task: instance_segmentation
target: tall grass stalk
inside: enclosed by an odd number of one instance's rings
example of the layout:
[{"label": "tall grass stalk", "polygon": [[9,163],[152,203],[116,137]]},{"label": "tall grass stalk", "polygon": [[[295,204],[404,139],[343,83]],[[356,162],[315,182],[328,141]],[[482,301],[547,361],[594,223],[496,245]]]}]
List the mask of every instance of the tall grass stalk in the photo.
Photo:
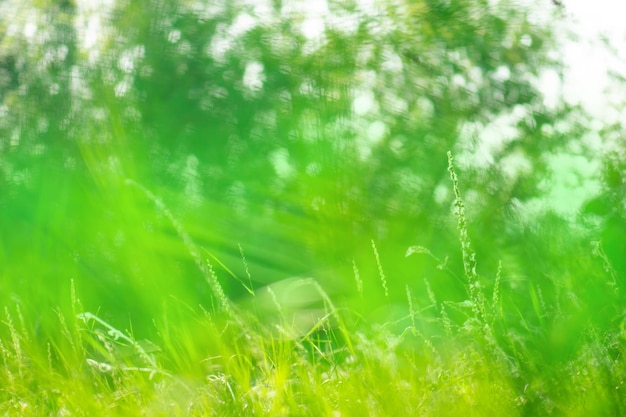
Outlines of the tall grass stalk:
[{"label": "tall grass stalk", "polygon": [[380,279],[384,292],[385,297],[389,297],[389,290],[388,288],[386,276],[384,272],[378,251],[375,243],[373,239],[372,238],[371,243],[377,266]]},{"label": "tall grass stalk", "polygon": [[141,191],[148,199],[152,201],[155,205],[167,218],[175,229],[178,235],[182,240],[195,263],[197,267],[205,278],[210,288],[219,301],[221,307],[231,319],[238,323],[243,329],[247,326],[236,312],[231,302],[226,295],[209,260],[203,261],[198,247],[182,225],[160,199],[142,185],[128,178],[125,183]]},{"label": "tall grass stalk", "polygon": [[483,328],[488,339],[493,340],[493,335],[487,316],[487,310],[485,302],[485,296],[481,287],[480,278],[477,272],[476,254],[473,250],[468,230],[465,212],[465,206],[461,196],[458,178],[454,168],[453,158],[452,154],[449,150],[447,154],[448,162],[448,169],[454,192],[455,199],[454,203],[455,211],[455,216],[457,220],[457,229],[461,246],[464,271],[468,286],[471,305],[475,317],[479,322]]}]

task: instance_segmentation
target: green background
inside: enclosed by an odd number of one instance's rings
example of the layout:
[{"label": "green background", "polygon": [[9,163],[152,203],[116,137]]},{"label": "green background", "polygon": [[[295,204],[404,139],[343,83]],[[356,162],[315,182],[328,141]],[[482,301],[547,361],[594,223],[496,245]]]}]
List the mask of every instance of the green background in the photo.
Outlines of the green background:
[{"label": "green background", "polygon": [[[528,11],[507,2],[429,0],[381,3],[373,11],[353,2],[330,2],[323,37],[312,40],[301,28],[313,17],[276,1],[265,7],[233,2],[118,1],[101,15],[97,42],[87,45],[86,11],[73,1],[6,4],[0,20],[0,303],[12,309],[17,305],[40,340],[59,331],[56,309],[70,314],[72,282],[84,309],[141,338],[156,339],[172,324],[193,331],[198,314],[219,312],[221,303],[198,264],[212,266],[227,296],[240,309],[254,311],[261,323],[277,322],[276,300],[296,327],[309,328],[325,304],[318,292],[298,284],[297,278],[314,278],[348,317],[354,332],[378,323],[398,333],[411,324],[406,297],[421,318],[415,327],[444,346],[447,329],[439,322],[443,313],[453,329],[470,328],[472,283],[464,269],[453,185],[448,169],[447,151],[452,151],[467,220],[466,226],[477,261],[476,283],[493,302],[500,321],[493,326],[508,355],[518,361],[525,376],[545,372],[575,356],[590,328],[602,334],[623,327],[624,273],[623,147],[599,154],[586,138],[594,119],[581,108],[561,100],[548,107],[539,80],[545,70],[562,74],[564,64],[555,55],[565,38],[549,26],[533,24]],[[558,169],[559,158],[581,158],[596,169],[574,181],[572,190],[594,184],[584,201],[572,197],[570,213],[556,212],[551,192],[564,173]],[[624,134],[620,125],[601,126],[601,141]],[[564,18],[560,7],[549,8],[555,19]]]}]

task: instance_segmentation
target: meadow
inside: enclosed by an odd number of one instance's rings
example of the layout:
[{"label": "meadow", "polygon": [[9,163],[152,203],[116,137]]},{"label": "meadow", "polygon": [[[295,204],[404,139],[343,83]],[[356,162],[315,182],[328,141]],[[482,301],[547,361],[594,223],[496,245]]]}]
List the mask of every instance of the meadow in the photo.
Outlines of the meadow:
[{"label": "meadow", "polygon": [[613,74],[606,108],[592,112],[569,96],[566,57],[573,50],[586,57],[591,47],[569,32],[567,7],[559,2],[399,0],[374,1],[47,1],[9,0],[0,3],[0,416],[434,416],[626,416],[626,327],[625,160],[620,75]]},{"label": "meadow", "polygon": [[[352,276],[341,278],[353,284],[352,299],[334,299],[315,278],[294,278],[256,289],[251,276],[239,276],[227,265],[197,245],[173,213],[158,197],[134,182],[127,183],[147,195],[175,231],[211,294],[208,300],[195,306],[180,300],[166,303],[159,316],[150,317],[149,332],[134,327],[131,320],[124,329],[109,322],[105,312],[86,310],[73,279],[57,297],[59,305],[49,308],[15,298],[3,307],[0,346],[0,412],[5,416],[388,416],[536,416],[613,416],[626,414],[624,346],[626,341],[619,277],[598,243],[581,256],[588,266],[581,276],[557,276],[535,285],[530,279],[517,286],[509,278],[506,262],[499,262],[495,271],[477,273],[480,258],[474,253],[463,200],[451,156],[448,152],[450,181],[454,191],[454,218],[461,263],[456,271],[423,246],[409,246],[403,256],[433,258],[438,269],[463,281],[464,297],[451,300],[424,276],[415,276],[420,285],[406,281],[401,302],[391,303],[390,293],[399,286],[389,285],[384,256],[372,239],[370,257],[376,264],[374,277],[366,277],[354,262]],[[374,313],[363,295],[374,290],[396,312],[392,321]],[[249,296],[232,300],[220,281],[230,274]],[[156,305],[171,299],[170,288],[163,286],[149,297]],[[242,270],[250,274],[244,248],[240,248]]]}]

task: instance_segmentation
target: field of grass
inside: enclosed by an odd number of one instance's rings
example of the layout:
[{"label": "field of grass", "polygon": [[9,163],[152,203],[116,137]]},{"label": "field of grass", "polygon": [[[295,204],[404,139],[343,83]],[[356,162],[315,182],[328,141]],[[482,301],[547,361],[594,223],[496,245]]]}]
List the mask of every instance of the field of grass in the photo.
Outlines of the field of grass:
[{"label": "field of grass", "polygon": [[[508,282],[506,261],[488,275],[479,275],[456,176],[450,155],[449,172],[454,185],[457,228],[464,269],[456,271],[466,290],[463,299],[448,300],[426,277],[415,276],[427,294],[419,294],[407,283],[402,303],[386,307],[398,311],[390,321],[373,320],[368,302],[357,304],[333,299],[315,278],[296,278],[258,290],[240,280],[250,293],[247,299],[233,301],[227,295],[215,271],[218,260],[198,248],[166,206],[157,207],[171,223],[212,293],[213,306],[207,309],[178,300],[169,304],[162,315],[152,318],[152,331],[117,327],[97,311],[85,311],[80,292],[71,280],[67,293],[59,294],[59,307],[53,310],[42,309],[36,322],[37,300],[15,300],[4,307],[0,335],[0,416],[506,416],[626,416],[626,376],[624,311],[618,277],[598,245],[586,255],[596,266],[580,276],[553,277],[554,286],[542,286],[529,280],[515,287]],[[390,290],[385,272],[385,260],[372,240],[372,257],[378,266],[377,280],[383,301]],[[354,264],[354,276],[342,278],[353,283],[357,299],[371,282]],[[405,255],[435,257],[427,247],[410,247]],[[149,341],[139,334],[151,334]]]}]

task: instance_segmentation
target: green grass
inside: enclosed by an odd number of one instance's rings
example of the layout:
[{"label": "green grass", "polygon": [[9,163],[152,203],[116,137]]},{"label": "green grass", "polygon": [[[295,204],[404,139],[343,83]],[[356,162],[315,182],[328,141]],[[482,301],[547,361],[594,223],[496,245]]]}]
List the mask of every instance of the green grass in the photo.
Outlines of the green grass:
[{"label": "green grass", "polygon": [[[464,269],[455,275],[466,289],[463,299],[446,299],[428,277],[416,277],[426,294],[416,294],[413,285],[405,285],[405,301],[384,307],[394,311],[394,320],[373,321],[366,305],[333,300],[314,278],[294,279],[255,289],[249,277],[240,281],[250,296],[235,302],[228,297],[215,272],[217,257],[202,252],[169,210],[151,193],[133,182],[170,221],[213,294],[211,308],[188,305],[184,300],[169,298],[161,316],[154,316],[150,341],[142,338],[129,322],[128,328],[116,328],[97,312],[85,311],[73,283],[64,303],[49,318],[47,310],[36,324],[21,310],[38,308],[17,300],[3,309],[0,343],[0,416],[443,416],[605,416],[626,415],[625,354],[626,335],[617,275],[597,244],[591,256],[603,271],[588,288],[571,284],[566,277],[558,277],[559,286],[548,294],[547,287],[528,280],[521,286],[507,285],[507,263],[503,263],[488,277],[479,276],[454,167],[449,154],[449,169],[455,192],[455,213]],[[367,284],[378,282],[386,300],[391,290],[376,243],[371,241],[378,276],[366,279],[356,262],[352,262],[354,277],[343,277],[362,300]],[[449,267],[425,247],[410,247],[406,255],[433,257],[443,271]],[[608,320],[598,319],[589,312],[599,297],[598,305],[609,306]]]}]

